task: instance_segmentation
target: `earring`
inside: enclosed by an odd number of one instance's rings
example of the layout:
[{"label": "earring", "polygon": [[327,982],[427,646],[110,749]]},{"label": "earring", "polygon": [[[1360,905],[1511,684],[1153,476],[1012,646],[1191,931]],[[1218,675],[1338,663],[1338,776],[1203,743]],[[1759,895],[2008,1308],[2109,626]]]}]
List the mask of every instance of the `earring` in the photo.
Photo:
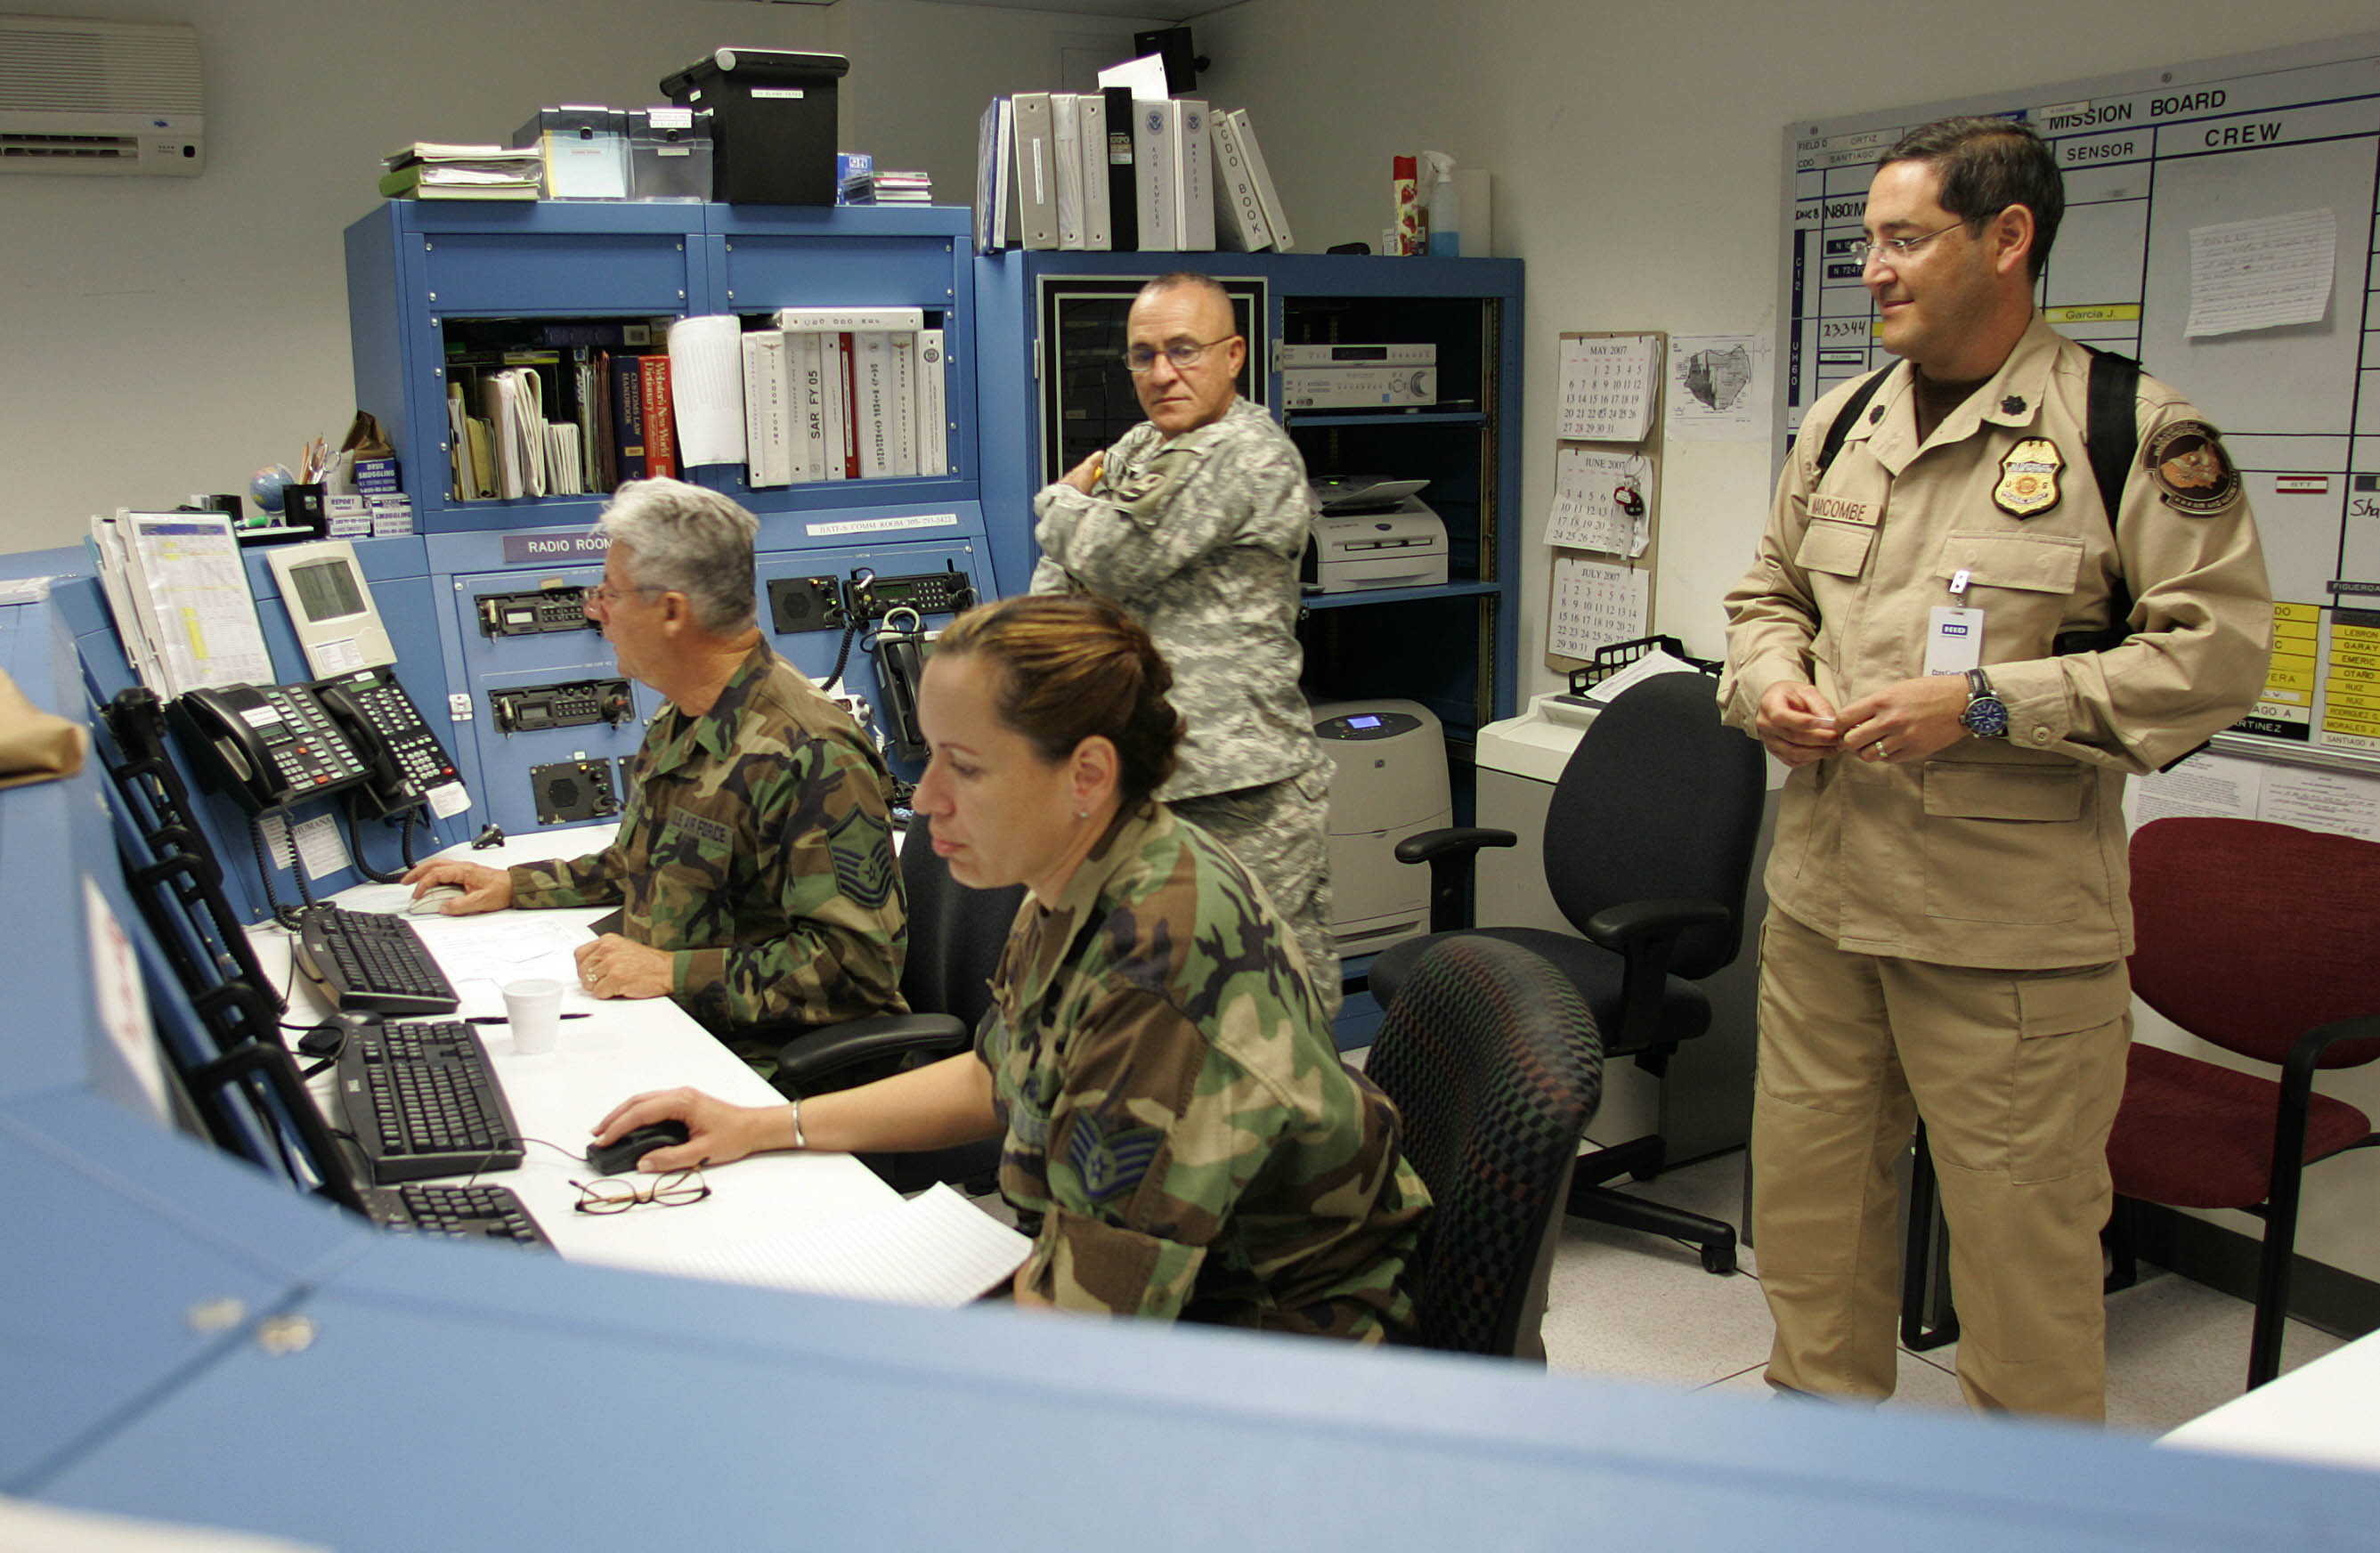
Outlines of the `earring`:
[{"label": "earring", "polygon": [[1087,820],[1089,817],[1089,811],[1086,809],[1079,809],[1075,811],[1075,818],[1079,820]]}]

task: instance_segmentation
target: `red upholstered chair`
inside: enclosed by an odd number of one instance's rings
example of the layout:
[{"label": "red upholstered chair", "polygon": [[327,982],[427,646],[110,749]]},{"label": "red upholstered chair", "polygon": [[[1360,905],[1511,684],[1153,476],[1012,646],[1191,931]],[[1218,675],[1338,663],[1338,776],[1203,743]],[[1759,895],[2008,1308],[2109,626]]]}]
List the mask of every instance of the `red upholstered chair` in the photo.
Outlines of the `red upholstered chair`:
[{"label": "red upholstered chair", "polygon": [[2255,820],[2182,818],[2155,820],[2136,831],[2131,848],[2137,945],[2130,962],[2133,989],[2143,1001],[2192,1036],[2282,1071],[2279,1082],[2136,1042],[2130,1048],[2127,1086],[2107,1149],[2115,1191],[2121,1196],[2180,1207],[2244,1209],[2265,1219],[2248,1387],[2270,1380],[2278,1372],[2303,1164],[2379,1141],[2361,1110],[2313,1091],[2315,1070],[2366,1064],[2380,1054],[2380,844]]}]

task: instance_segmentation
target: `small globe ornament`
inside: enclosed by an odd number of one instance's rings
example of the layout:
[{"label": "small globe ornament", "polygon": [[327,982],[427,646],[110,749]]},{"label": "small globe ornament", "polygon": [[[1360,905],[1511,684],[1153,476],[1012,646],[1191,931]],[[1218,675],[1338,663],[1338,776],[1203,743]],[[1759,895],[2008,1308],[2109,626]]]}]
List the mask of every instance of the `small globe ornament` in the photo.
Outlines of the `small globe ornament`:
[{"label": "small globe ornament", "polygon": [[270,514],[280,514],[285,508],[284,486],[295,482],[296,476],[285,466],[276,465],[257,470],[252,477],[249,487],[250,498],[260,511]]}]

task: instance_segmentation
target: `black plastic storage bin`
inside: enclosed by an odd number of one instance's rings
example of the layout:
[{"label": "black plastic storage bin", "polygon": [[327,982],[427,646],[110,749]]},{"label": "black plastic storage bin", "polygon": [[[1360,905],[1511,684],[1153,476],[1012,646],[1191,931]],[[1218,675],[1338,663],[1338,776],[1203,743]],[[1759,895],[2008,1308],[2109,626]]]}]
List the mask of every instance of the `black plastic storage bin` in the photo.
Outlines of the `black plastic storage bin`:
[{"label": "black plastic storage bin", "polygon": [[848,71],[848,58],[839,55],[757,49],[721,49],[662,80],[660,90],[677,104],[712,110],[713,199],[727,202],[831,206],[835,203],[839,79]]}]

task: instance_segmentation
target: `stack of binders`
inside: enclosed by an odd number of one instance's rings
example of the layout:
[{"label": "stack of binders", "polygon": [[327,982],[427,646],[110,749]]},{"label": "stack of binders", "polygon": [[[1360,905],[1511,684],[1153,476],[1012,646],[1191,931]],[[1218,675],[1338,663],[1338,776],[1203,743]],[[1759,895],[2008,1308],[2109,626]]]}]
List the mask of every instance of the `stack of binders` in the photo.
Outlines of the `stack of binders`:
[{"label": "stack of binders", "polygon": [[1119,86],[1097,94],[1026,93],[994,99],[983,116],[979,139],[976,237],[979,252],[1014,245],[1029,249],[1290,251],[1291,232],[1245,109],[1219,115],[1199,99],[1137,100]]}]

